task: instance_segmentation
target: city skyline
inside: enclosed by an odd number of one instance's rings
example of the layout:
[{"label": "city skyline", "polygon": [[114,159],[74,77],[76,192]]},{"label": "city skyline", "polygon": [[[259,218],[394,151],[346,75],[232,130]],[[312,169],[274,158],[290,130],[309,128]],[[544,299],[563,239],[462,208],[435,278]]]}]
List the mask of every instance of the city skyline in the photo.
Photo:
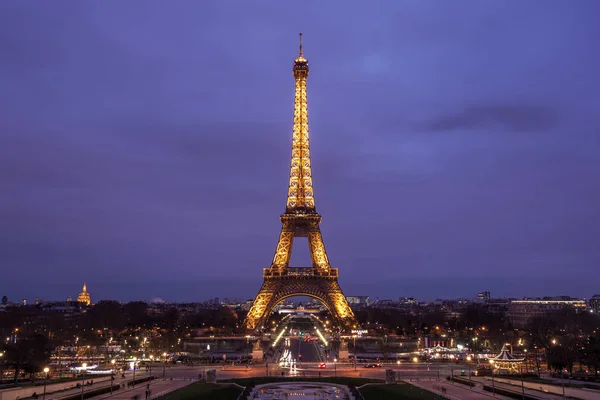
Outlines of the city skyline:
[{"label": "city skyline", "polygon": [[[135,282],[95,282],[91,285],[86,282],[93,304],[105,300],[115,300],[121,302],[139,301],[148,302],[158,299],[171,303],[195,303],[217,298],[222,300],[226,298],[251,300],[255,294],[255,287],[260,285],[262,281],[260,276],[254,279],[245,281],[234,278],[211,279],[207,282],[171,281],[153,282],[140,288]],[[376,281],[348,284],[348,289],[344,292],[346,296],[369,296],[372,300],[397,299],[401,297],[415,298],[419,301],[474,299],[479,292],[489,291],[489,286],[472,291],[457,291],[447,284],[447,278],[433,279],[420,278],[400,285],[392,283],[382,284]],[[9,289],[0,295],[6,295],[11,303],[20,303],[24,298],[30,305],[36,300],[49,302],[64,301],[68,298],[76,300],[83,284],[58,283],[49,288],[42,284],[35,285],[24,292],[19,289]],[[528,285],[528,289],[512,288],[490,293],[493,299],[516,299],[566,296],[588,300],[597,293],[574,288],[566,290],[557,285],[548,285],[548,282],[541,281],[536,285]],[[512,283],[509,278],[505,278],[500,283],[507,287]],[[196,290],[199,286],[204,288],[200,291]]]},{"label": "city skyline", "polygon": [[[1,196],[0,262],[8,272],[0,287],[12,299],[20,291],[26,297],[64,298],[65,284],[78,288],[86,281],[95,302],[94,286],[108,298],[137,299],[191,297],[252,297],[260,284],[262,269],[269,266],[285,206],[292,124],[293,80],[289,71],[297,51],[297,32],[304,32],[304,49],[312,69],[308,92],[316,209],[324,216],[321,228],[332,267],[339,268],[345,295],[437,297],[451,292],[471,296],[484,289],[508,297],[567,294],[591,297],[597,290],[600,187],[596,178],[600,171],[598,101],[600,56],[591,50],[600,28],[593,23],[600,6],[591,1],[540,7],[514,3],[479,3],[463,1],[451,6],[430,2],[409,5],[386,2],[366,10],[358,2],[341,11],[329,4],[298,11],[293,5],[270,7],[239,5],[239,16],[220,3],[182,3],[177,7],[89,4],[29,5],[16,2],[0,4],[0,30],[8,56],[0,60],[0,98],[7,105],[0,110],[0,184]],[[294,266],[310,266],[306,242],[297,241],[291,258]]]}]

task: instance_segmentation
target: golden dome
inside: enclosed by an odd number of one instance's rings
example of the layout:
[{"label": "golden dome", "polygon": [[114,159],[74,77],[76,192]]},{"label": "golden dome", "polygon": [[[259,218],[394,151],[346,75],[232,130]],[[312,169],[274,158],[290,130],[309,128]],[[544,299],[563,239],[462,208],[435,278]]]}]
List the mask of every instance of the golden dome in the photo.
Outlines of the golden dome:
[{"label": "golden dome", "polygon": [[84,282],[82,290],[77,298],[77,301],[81,303],[85,303],[86,305],[90,305],[91,303],[91,298],[89,292],[87,291],[87,287],[85,283]]}]

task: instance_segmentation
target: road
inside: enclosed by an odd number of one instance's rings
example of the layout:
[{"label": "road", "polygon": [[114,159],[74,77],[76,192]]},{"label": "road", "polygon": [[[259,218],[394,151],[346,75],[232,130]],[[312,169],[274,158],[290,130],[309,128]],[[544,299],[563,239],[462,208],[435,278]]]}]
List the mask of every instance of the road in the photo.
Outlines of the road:
[{"label": "road", "polygon": [[[433,371],[425,365],[416,365],[410,364],[403,368],[394,368],[394,364],[379,368],[366,368],[347,363],[328,363],[326,369],[318,369],[318,362],[307,362],[292,368],[269,364],[255,364],[247,367],[240,365],[223,365],[215,364],[195,366],[173,366],[166,369],[165,374],[166,379],[162,379],[162,370],[157,374],[160,378],[150,383],[151,397],[155,398],[170,391],[183,387],[197,380],[200,376],[204,377],[208,369],[215,369],[218,380],[270,375],[275,376],[293,376],[318,377],[337,376],[359,377],[385,380],[385,367],[397,370],[397,379],[403,378],[409,383],[437,393],[442,386],[448,388],[446,393],[451,399],[472,400],[491,400],[491,394],[485,393],[480,389],[471,390],[464,386],[457,384],[453,385],[444,380],[446,375],[451,374],[443,372],[439,381],[437,377],[437,370]],[[146,382],[133,388],[122,389],[114,392],[112,396],[108,393],[95,397],[94,400],[130,400],[136,395],[145,400]],[[290,347],[306,353],[311,359],[318,358],[319,348],[315,349],[312,343],[290,343]],[[107,385],[103,384],[95,384],[91,387],[96,389]],[[128,373],[126,381],[130,381],[132,374]],[[61,397],[73,393],[61,392]],[[143,375],[138,371],[135,378]],[[499,400],[504,398],[500,396],[494,397]],[[60,400],[59,396],[51,399]],[[119,378],[114,382],[119,382]]]},{"label": "road", "polygon": [[312,341],[306,342],[300,339],[291,339],[291,345],[292,353],[297,360],[301,363],[319,363],[324,362],[324,358],[322,353],[316,341]]},{"label": "road", "polygon": [[[445,386],[448,398],[467,400],[480,400],[493,398],[491,393],[483,391],[482,384],[491,385],[491,377],[472,377],[473,382],[479,384],[473,390],[464,385],[451,383],[444,379],[452,374],[451,369],[456,376],[465,368],[457,365],[404,362],[399,364],[388,363],[379,368],[363,368],[364,364],[355,365],[347,362],[327,362],[325,369],[317,368],[323,357],[322,350],[317,343],[291,339],[284,348],[288,348],[291,360],[302,354],[302,362],[280,367],[279,363],[253,364],[247,368],[243,365],[217,364],[188,366],[182,365],[172,365],[166,368],[164,380],[162,367],[153,370],[153,375],[160,377],[151,383],[152,398],[169,391],[174,390],[189,384],[204,376],[209,369],[215,369],[218,380],[259,376],[290,376],[319,377],[340,376],[385,379],[385,369],[396,370],[396,378],[437,393]],[[560,385],[553,385],[525,382],[526,393],[547,400],[562,400],[562,389]],[[112,397],[109,393],[93,398],[95,400],[129,400],[135,395],[139,395],[141,400],[145,398],[146,383],[134,387],[116,391]],[[586,389],[565,388],[565,395],[587,400],[599,399],[598,391]],[[516,392],[520,392],[521,380],[513,380],[497,377],[494,381],[495,387],[507,389]],[[46,395],[47,400],[59,400],[67,396],[80,393],[80,389],[70,389],[66,391]],[[111,386],[109,382],[97,382],[92,386],[85,386],[84,391]],[[132,372],[128,371],[124,380],[119,375],[115,381],[115,385],[130,381],[133,377]],[[147,373],[137,370],[136,377],[145,377]],[[495,399],[505,399],[496,394]],[[544,392],[539,392],[540,386]]]}]

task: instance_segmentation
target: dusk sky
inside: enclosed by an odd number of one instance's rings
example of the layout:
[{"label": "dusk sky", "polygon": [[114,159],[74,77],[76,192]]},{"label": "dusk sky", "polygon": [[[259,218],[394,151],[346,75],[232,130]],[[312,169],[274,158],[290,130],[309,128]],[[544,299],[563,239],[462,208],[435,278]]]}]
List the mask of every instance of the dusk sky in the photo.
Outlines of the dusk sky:
[{"label": "dusk sky", "polygon": [[[12,300],[76,296],[85,280],[93,299],[195,301],[213,297],[254,297],[262,281],[262,269],[270,266],[281,225],[279,217],[285,208],[291,146],[294,81],[291,68],[298,51],[298,32],[304,32],[304,54],[309,61],[308,96],[316,208],[323,217],[321,228],[332,267],[339,268],[344,294],[388,298],[473,297],[478,291],[490,290],[494,297],[556,295],[590,297],[600,289],[600,0],[496,1],[233,1],[33,1],[0,1],[0,293]],[[307,239],[298,239],[292,257],[292,266],[309,266]]]}]

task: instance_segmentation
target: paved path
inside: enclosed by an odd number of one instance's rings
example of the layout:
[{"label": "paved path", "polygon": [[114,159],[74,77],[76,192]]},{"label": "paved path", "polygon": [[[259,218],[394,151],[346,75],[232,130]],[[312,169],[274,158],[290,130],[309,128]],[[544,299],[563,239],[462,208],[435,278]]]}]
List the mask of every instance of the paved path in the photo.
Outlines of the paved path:
[{"label": "paved path", "polygon": [[555,384],[562,385],[563,381],[565,383],[569,383],[572,385],[581,385],[585,384],[589,385],[600,386],[600,382],[587,381],[583,381],[579,380],[565,378],[563,379],[551,376],[550,374],[543,374],[540,376],[544,379],[554,382]]},{"label": "paved path", "polygon": [[[154,399],[175,390],[182,388],[195,382],[194,380],[173,380],[167,379],[165,380],[159,379],[150,383],[150,398]],[[123,390],[119,390],[112,395],[104,395],[91,398],[95,400],[107,399],[112,400],[130,400],[137,396],[141,400],[146,398],[146,392],[147,384],[138,385],[134,388]]]},{"label": "paved path", "polygon": [[[562,399],[563,389],[560,383],[556,384],[550,384],[530,382],[525,381],[524,385],[526,393],[530,392],[526,389],[538,390],[537,395],[542,398],[553,398]],[[600,390],[577,388],[573,388],[565,387],[564,390],[565,395],[585,400],[596,400],[600,399]],[[514,389],[520,390],[521,385],[521,381],[517,379],[496,378],[494,381],[509,384]]]},{"label": "paved path", "polygon": [[[46,400],[56,400],[72,395],[81,393],[81,388],[74,388],[66,390],[52,393],[46,393]],[[83,389],[84,389],[84,393],[88,391],[111,386],[111,381],[110,379],[99,382],[96,382],[92,385],[85,385]],[[113,383],[114,387],[117,387],[122,384],[128,382],[132,380],[133,376],[132,372],[126,372],[126,378],[124,379],[118,374]],[[136,379],[142,378],[148,375],[144,372],[136,371]],[[87,382],[93,380],[93,376],[87,376],[83,379]],[[74,382],[75,386],[78,382]]]},{"label": "paved path", "polygon": [[[481,387],[470,389],[467,386],[459,384],[452,384],[446,381],[424,380],[411,380],[405,382],[429,391],[446,397],[450,399],[463,400],[488,400],[493,399],[503,400],[510,398],[498,395],[494,396],[490,393],[485,392]],[[441,389],[442,387],[446,389],[446,393],[442,394]]]}]

